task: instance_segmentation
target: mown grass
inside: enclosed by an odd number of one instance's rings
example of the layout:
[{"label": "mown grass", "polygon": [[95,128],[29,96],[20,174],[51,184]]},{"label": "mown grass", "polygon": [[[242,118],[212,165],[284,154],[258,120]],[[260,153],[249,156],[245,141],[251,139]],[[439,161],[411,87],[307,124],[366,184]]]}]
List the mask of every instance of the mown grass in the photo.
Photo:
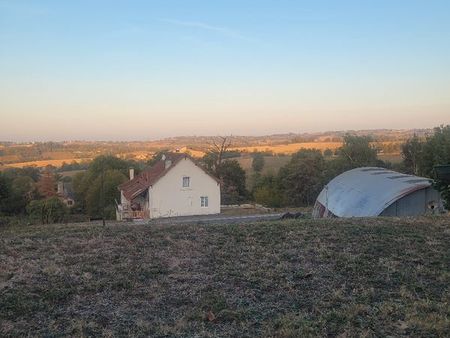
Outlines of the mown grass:
[{"label": "mown grass", "polygon": [[0,230],[0,336],[66,336],[228,336],[232,337],[259,336],[293,337],[304,336],[405,336],[444,337],[450,332],[449,315],[450,218],[446,217],[410,219],[299,220],[235,225],[179,225],[175,226],[113,225],[104,228],[96,225],[67,225],[12,227]]}]

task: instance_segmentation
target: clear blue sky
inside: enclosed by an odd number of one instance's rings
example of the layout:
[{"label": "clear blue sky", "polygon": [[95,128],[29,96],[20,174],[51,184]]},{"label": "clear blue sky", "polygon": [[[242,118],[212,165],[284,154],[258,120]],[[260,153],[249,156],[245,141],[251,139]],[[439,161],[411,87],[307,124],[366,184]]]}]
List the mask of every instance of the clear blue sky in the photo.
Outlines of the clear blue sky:
[{"label": "clear blue sky", "polygon": [[173,1],[169,0],[153,1],[44,1],[0,0],[0,140],[129,139],[150,139],[179,135],[254,134],[354,129],[430,127],[450,123],[450,1],[413,0],[365,1]]}]

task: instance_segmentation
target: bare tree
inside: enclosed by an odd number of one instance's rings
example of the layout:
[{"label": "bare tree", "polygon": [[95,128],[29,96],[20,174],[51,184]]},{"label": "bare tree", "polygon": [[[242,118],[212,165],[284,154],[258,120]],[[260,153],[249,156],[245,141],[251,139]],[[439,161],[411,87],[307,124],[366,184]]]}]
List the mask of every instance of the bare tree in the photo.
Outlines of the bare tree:
[{"label": "bare tree", "polygon": [[231,144],[231,135],[230,137],[224,136],[219,136],[217,137],[212,139],[212,148],[211,152],[216,154],[217,156],[215,164],[215,168],[219,167],[222,162],[224,153],[230,148]]}]

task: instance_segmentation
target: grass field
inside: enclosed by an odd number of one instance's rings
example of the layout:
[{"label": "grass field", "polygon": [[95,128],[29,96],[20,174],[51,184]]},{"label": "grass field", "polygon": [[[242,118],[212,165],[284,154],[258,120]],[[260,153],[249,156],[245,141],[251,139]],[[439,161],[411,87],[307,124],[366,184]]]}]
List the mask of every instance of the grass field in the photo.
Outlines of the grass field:
[{"label": "grass field", "polygon": [[124,336],[250,336],[298,337],[303,336],[411,336],[444,337],[449,333],[450,259],[450,219],[446,217],[410,219],[299,220],[235,225],[180,225],[167,227],[138,225],[59,225],[4,228],[0,230],[0,336]]}]

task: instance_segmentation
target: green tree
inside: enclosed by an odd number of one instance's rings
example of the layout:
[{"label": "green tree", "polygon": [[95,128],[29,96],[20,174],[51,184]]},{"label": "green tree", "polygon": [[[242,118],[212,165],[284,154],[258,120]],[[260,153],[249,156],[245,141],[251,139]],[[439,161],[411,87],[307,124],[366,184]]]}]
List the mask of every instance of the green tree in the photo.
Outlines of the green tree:
[{"label": "green tree", "polygon": [[246,179],[245,172],[236,160],[227,160],[222,162],[217,168],[216,172],[217,176],[221,182],[221,199],[223,204],[234,204],[243,202],[247,197],[247,193],[245,185]]},{"label": "green tree", "polygon": [[[118,186],[128,180],[127,178],[123,173],[118,170],[109,170],[104,173],[104,177],[98,176],[90,185],[86,194],[87,213],[93,217],[102,217],[102,203],[104,203],[105,209],[105,217],[110,219],[115,217],[115,207],[116,201],[120,201],[120,193],[118,190]],[[103,189],[102,186],[102,178],[103,180]],[[103,190],[103,197],[102,194],[102,188]]]},{"label": "green tree", "polygon": [[404,169],[407,173],[417,175],[419,174],[419,164],[422,153],[422,149],[423,145],[419,138],[415,134],[413,137],[406,141],[406,143],[402,145],[401,149],[401,153],[403,158]]},{"label": "green tree", "polygon": [[253,154],[252,165],[253,170],[257,173],[260,173],[264,167],[265,161],[264,155],[261,153],[257,152]]},{"label": "green tree", "polygon": [[434,133],[426,139],[422,146],[422,152],[420,158],[418,162],[418,174],[428,177],[434,177],[434,166],[439,165],[450,164],[450,125],[434,128]]},{"label": "green tree", "polygon": [[281,190],[279,181],[277,177],[273,174],[270,174],[260,177],[258,181],[257,181],[253,190],[253,195],[255,202],[263,205],[269,207],[281,207],[283,204],[283,194]]},{"label": "green tree", "polygon": [[437,127],[435,128],[433,135],[429,136],[422,145],[422,150],[417,166],[419,175],[435,179],[435,188],[440,192],[446,206],[446,208],[450,208],[450,185],[446,182],[437,179],[435,174],[434,167],[438,165],[450,165],[450,125]]},{"label": "green tree", "polygon": [[284,194],[284,199],[287,205],[296,206],[308,206],[313,204],[317,196],[321,190],[324,184],[325,161],[320,151],[316,150],[304,149],[294,154],[290,162],[285,166],[281,168],[278,175]]},{"label": "green tree", "polygon": [[368,166],[376,166],[381,164],[377,157],[377,152],[376,148],[371,145],[372,138],[368,136],[359,136],[348,134],[346,134],[343,139],[343,143],[342,147],[338,151],[338,160],[341,164],[344,170],[342,171],[348,170],[354,168]]},{"label": "green tree", "polygon": [[[115,199],[120,200],[120,195],[117,186],[128,179],[128,172],[133,163],[125,160],[120,159],[114,156],[109,155],[107,156],[100,156],[94,159],[86,172],[75,175],[73,181],[73,187],[75,194],[76,208],[76,212],[87,213],[94,217],[101,217],[100,207],[103,200],[105,209],[111,214],[111,210],[115,210]],[[104,195],[101,194],[101,185],[102,175],[104,179]]]},{"label": "green tree", "polygon": [[64,203],[56,197],[45,198],[47,199],[38,200],[34,200],[29,203],[27,207],[27,212],[31,220],[39,222],[43,224],[47,224],[66,221],[66,217],[68,213],[68,209]]}]

